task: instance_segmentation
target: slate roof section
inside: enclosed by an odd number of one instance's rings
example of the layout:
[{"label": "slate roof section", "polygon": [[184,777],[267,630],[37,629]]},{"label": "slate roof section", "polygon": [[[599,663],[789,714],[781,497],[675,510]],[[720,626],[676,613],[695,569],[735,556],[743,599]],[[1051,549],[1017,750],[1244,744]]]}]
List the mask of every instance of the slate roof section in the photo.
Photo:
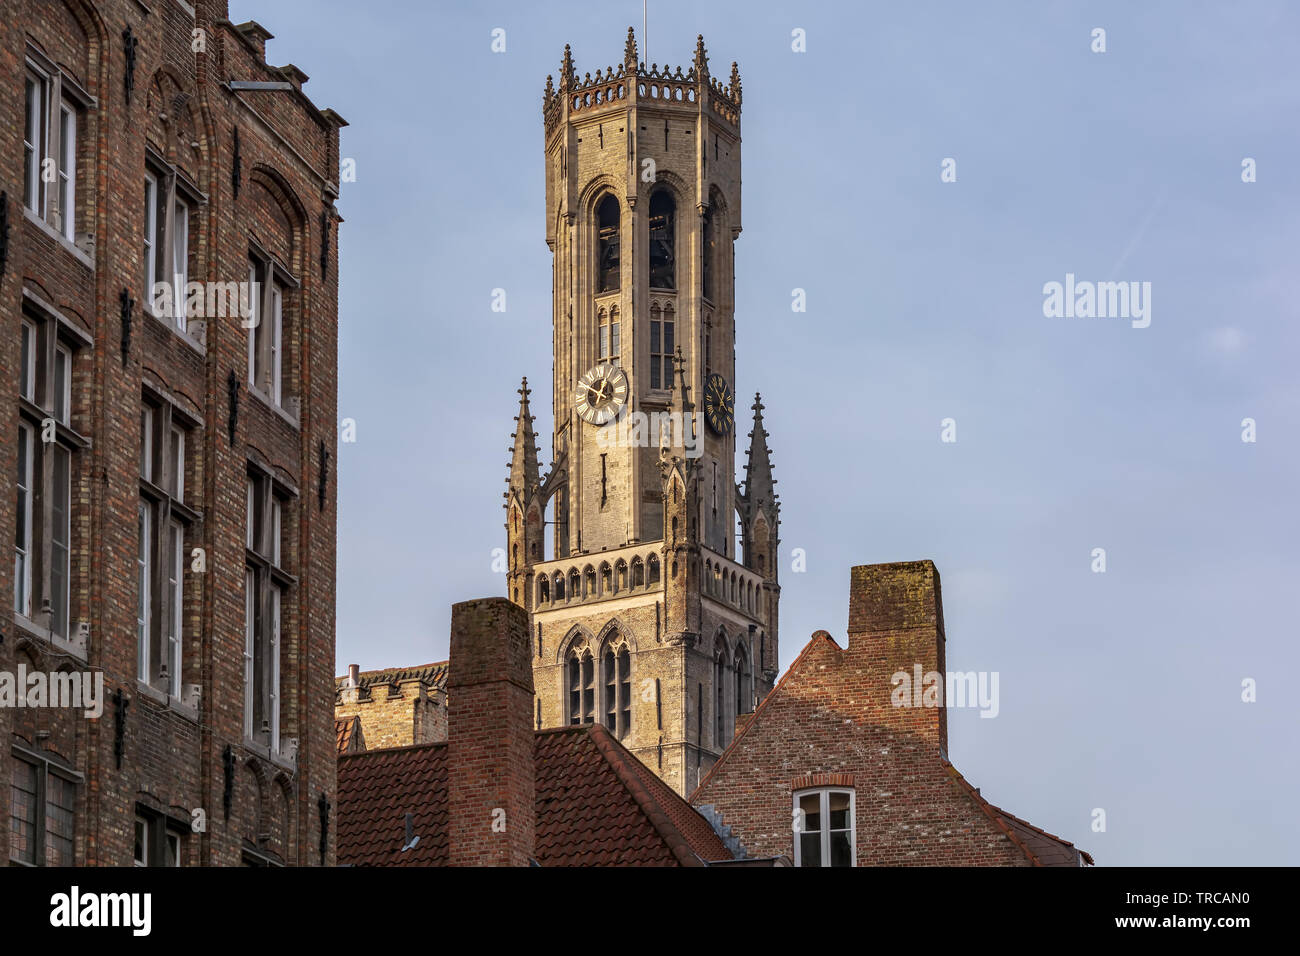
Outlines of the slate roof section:
[{"label": "slate roof section", "polygon": [[[534,735],[536,767],[536,823],[535,858],[542,866],[696,866],[733,857],[705,819],[640,763],[601,725],[536,731]],[[448,861],[446,743],[438,743],[341,755],[338,765],[338,862],[360,866],[446,866]],[[413,813],[413,831],[420,839],[415,848],[402,853],[406,813]]]}]

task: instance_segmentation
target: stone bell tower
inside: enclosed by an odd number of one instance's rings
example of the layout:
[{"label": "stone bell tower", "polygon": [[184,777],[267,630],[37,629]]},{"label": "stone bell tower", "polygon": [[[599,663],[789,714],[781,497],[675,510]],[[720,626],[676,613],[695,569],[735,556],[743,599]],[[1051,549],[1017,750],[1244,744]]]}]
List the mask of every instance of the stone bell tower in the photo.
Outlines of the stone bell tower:
[{"label": "stone bell tower", "polygon": [[711,75],[702,36],[689,69],[639,63],[634,32],[629,28],[622,64],[580,76],[566,46],[557,82],[548,76],[543,102],[546,175],[546,242],[553,255],[553,464],[540,476],[526,381],[521,393],[506,495],[510,598],[530,611],[538,727],[602,721],[679,792],[689,793],[775,680],[777,669],[777,531],[779,520],[759,402],[749,472],[763,485],[760,493],[736,484],[734,243],[741,231],[741,82],[734,62],[726,84]]}]

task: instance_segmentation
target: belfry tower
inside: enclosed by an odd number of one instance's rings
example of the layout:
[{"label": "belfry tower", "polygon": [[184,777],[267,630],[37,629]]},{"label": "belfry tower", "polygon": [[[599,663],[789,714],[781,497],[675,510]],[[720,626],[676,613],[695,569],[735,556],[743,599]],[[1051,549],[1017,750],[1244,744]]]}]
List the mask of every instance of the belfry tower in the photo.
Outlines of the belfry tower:
[{"label": "belfry tower", "polygon": [[546,241],[553,254],[553,463],[541,476],[526,378],[521,388],[506,501],[509,597],[531,613],[538,728],[601,721],[679,793],[689,794],[776,680],[777,661],[779,507],[758,397],[743,491],[735,482],[735,338],[733,245],[741,230],[740,76],[734,62],[726,85],[711,76],[702,36],[689,70],[639,63],[635,35],[629,28],[622,64],[579,77],[566,46],[557,83],[548,76],[543,102],[546,174]]}]

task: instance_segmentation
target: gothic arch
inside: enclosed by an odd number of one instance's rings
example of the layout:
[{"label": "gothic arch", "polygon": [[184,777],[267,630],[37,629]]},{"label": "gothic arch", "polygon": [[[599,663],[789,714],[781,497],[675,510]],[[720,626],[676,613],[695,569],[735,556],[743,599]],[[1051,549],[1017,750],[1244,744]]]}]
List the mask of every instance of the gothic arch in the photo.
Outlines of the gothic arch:
[{"label": "gothic arch", "polygon": [[680,217],[682,209],[694,209],[695,204],[686,201],[693,191],[690,185],[684,178],[671,170],[659,168],[654,182],[646,183],[638,180],[638,201],[648,202],[652,193],[660,189],[667,188],[671,193]]},{"label": "gothic arch", "polygon": [[619,643],[625,643],[631,652],[635,653],[638,649],[634,631],[623,622],[621,618],[616,616],[610,620],[601,628],[598,639],[594,645],[602,654],[607,647],[613,646],[617,647]]},{"label": "gothic arch", "polygon": [[[266,163],[258,163],[253,165],[249,175],[250,186],[256,186],[264,190],[276,206],[286,222],[288,234],[285,238],[288,244],[287,260],[284,264],[296,276],[303,278],[309,273],[305,257],[305,250],[307,243],[307,209],[282,174]],[[261,237],[253,230],[253,235],[268,244],[268,239]]]},{"label": "gothic arch", "polygon": [[163,64],[154,72],[146,88],[147,136],[156,140],[155,144],[166,161],[176,164],[196,185],[202,182],[202,172],[206,170],[206,159],[209,154],[207,128],[194,88],[194,78],[184,76],[169,64]]},{"label": "gothic arch", "polygon": [[575,624],[557,645],[554,663],[560,664],[565,661],[572,650],[585,647],[591,649],[593,654],[598,646],[596,638],[592,631],[583,624]]},{"label": "gothic arch", "polygon": [[[622,199],[619,189],[620,183],[616,178],[606,173],[601,173],[589,180],[580,192],[578,198],[577,207],[580,212],[581,222],[594,224],[597,204],[606,192],[613,194],[617,198]],[[620,210],[625,204],[620,201]]]}]

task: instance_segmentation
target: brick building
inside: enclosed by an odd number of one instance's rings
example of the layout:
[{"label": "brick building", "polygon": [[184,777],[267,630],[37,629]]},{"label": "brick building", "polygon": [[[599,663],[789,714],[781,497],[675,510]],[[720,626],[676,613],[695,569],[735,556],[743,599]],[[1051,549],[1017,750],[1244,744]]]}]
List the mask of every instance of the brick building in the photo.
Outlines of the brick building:
[{"label": "brick building", "polygon": [[906,865],[1079,866],[1093,863],[1089,854],[989,803],[953,767],[947,756],[946,680],[938,680],[933,698],[902,695],[899,674],[945,675],[945,636],[939,575],[932,562],[926,561],[854,567],[850,594],[848,647],[842,649],[824,630],[816,633],[770,695],[762,702],[690,799],[717,824],[726,824],[751,854],[791,855],[797,865]]},{"label": "brick building", "polygon": [[509,598],[532,614],[537,728],[601,724],[681,794],[692,789],[775,681],[778,667],[778,503],[758,396],[743,490],[736,481],[734,244],[741,231],[741,80],[735,63],[725,83],[712,75],[702,36],[687,70],[641,64],[631,28],[621,64],[580,77],[566,46],[558,81],[548,78],[543,100],[546,181],[545,236],[553,257],[552,464],[542,476],[526,378],[521,389],[506,500]]},{"label": "brick building", "polygon": [[534,731],[532,651],[526,612],[502,597],[461,603],[453,606],[448,684],[448,734],[445,742],[344,753],[339,760],[339,864],[360,866],[565,865],[703,866],[733,863],[733,850],[707,821],[598,723]]},{"label": "brick building", "polygon": [[357,665],[350,665],[348,676],[336,678],[335,721],[340,753],[357,752],[361,750],[399,747],[445,741],[447,737],[447,661],[410,668],[399,668],[362,672]]},{"label": "brick building", "polygon": [[103,715],[89,720],[81,708],[21,706],[0,699],[0,819],[10,820],[9,860],[20,865],[331,864],[336,768],[331,709],[334,652],[337,221],[340,116],[316,108],[302,91],[305,73],[264,59],[270,33],[256,23],[231,24],[226,0],[6,0],[0,39],[0,377],[10,415],[0,447],[0,536],[16,543],[14,560],[0,564],[0,584],[12,611],[0,625],[0,675],[60,673],[103,684]]}]

